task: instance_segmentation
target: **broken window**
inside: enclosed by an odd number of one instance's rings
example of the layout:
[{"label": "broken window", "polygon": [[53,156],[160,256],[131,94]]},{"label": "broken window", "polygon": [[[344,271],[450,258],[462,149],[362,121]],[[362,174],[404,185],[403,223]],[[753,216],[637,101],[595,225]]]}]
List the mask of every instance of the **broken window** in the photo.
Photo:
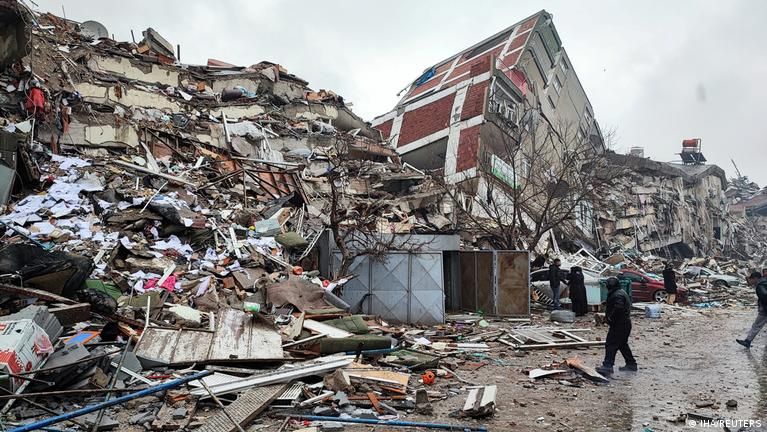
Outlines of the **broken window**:
[{"label": "broken window", "polygon": [[508,122],[517,125],[517,104],[506,97],[504,93],[498,89],[496,89],[490,102],[490,111],[497,114]]},{"label": "broken window", "polygon": [[587,125],[588,126],[590,126],[593,120],[593,117],[590,112],[588,108],[586,108],[584,114],[584,118]]},{"label": "broken window", "polygon": [[582,129],[583,128],[579,128],[577,132],[576,140],[576,144],[578,144],[582,143],[585,137],[585,135]]},{"label": "broken window", "polygon": [[560,66],[562,71],[566,77],[569,70],[569,67],[566,60],[563,57],[560,62]]}]

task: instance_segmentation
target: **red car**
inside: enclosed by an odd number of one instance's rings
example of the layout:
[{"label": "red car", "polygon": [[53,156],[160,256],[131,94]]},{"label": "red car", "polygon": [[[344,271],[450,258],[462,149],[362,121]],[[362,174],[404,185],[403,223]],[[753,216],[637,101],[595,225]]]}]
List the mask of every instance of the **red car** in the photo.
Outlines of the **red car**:
[{"label": "red car", "polygon": [[[656,276],[652,276],[635,270],[622,270],[617,278],[622,279],[629,279],[631,282],[632,302],[665,302],[668,294],[665,291],[663,279]],[[682,302],[686,301],[687,293],[685,288],[679,287],[677,289],[676,302]]]}]

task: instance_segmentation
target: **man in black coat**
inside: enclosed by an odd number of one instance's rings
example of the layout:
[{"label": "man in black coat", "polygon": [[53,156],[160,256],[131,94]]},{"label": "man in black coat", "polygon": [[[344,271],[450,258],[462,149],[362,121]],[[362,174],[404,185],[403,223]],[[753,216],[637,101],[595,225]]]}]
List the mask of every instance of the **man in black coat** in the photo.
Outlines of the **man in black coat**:
[{"label": "man in black coat", "polygon": [[668,264],[665,268],[662,273],[664,281],[664,287],[667,294],[667,303],[672,305],[675,301],[677,290],[676,274],[671,264]]},{"label": "man in black coat", "polygon": [[554,260],[553,264],[549,266],[549,279],[550,285],[553,295],[553,307],[556,311],[560,309],[560,283],[562,279],[561,270],[561,262],[558,258]]},{"label": "man in black coat", "polygon": [[748,284],[754,287],[758,298],[758,314],[746,338],[742,340],[736,338],[736,342],[749,349],[753,340],[765,324],[767,324],[767,278],[765,278],[757,271],[753,271],[747,279]]},{"label": "man in black coat", "polygon": [[605,357],[602,365],[596,368],[597,372],[608,377],[612,374],[616,355],[619,350],[626,361],[626,366],[618,369],[622,371],[637,371],[638,367],[635,359],[628,344],[628,340],[631,332],[631,322],[630,317],[631,301],[628,295],[620,286],[617,278],[612,277],[607,280],[608,295],[606,303],[605,319],[609,326],[608,332],[605,345]]}]

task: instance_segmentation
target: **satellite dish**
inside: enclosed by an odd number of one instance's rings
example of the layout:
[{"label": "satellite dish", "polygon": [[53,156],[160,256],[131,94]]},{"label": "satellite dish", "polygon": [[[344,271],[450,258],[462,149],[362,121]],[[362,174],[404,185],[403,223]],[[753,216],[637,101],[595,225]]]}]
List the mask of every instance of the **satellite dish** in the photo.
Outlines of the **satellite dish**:
[{"label": "satellite dish", "polygon": [[86,21],[80,24],[80,34],[87,38],[91,38],[94,40],[98,40],[104,38],[108,38],[109,34],[107,28],[102,24],[96,21]]}]

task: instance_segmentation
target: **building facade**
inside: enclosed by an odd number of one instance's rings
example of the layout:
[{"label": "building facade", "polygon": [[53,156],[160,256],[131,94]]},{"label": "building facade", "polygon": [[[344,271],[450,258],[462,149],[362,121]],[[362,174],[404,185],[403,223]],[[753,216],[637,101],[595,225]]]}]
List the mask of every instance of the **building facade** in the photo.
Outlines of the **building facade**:
[{"label": "building facade", "polygon": [[594,118],[594,111],[574,70],[548,12],[541,11],[428,68],[411,85],[404,96],[393,110],[373,120],[372,124],[391,142],[405,162],[422,169],[442,170],[448,182],[455,183],[477,177],[479,160],[493,155],[501,160],[506,158],[498,146],[501,138],[511,135],[524,119],[527,111],[534,110],[549,124],[565,128],[580,140],[588,139],[602,146],[601,134]]}]

